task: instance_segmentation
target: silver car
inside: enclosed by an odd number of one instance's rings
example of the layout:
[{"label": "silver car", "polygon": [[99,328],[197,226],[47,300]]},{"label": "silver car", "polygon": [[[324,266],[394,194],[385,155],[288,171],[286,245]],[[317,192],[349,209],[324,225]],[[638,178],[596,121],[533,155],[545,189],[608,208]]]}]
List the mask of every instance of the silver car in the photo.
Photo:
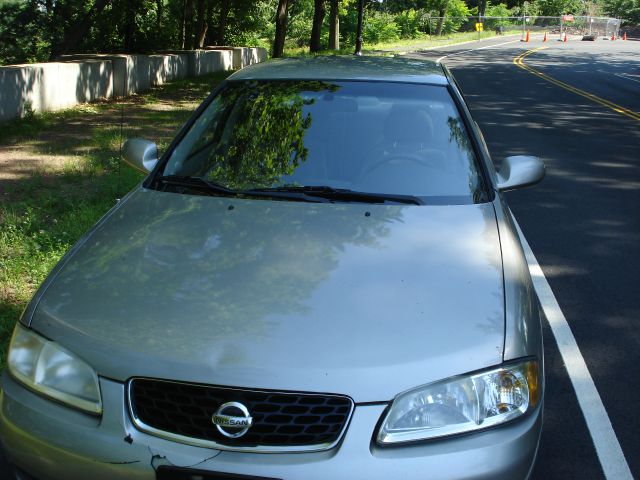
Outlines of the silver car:
[{"label": "silver car", "polygon": [[279,479],[523,479],[530,476],[540,438],[544,387],[541,314],[517,232],[501,192],[540,181],[545,172],[541,161],[531,157],[508,157],[496,174],[484,142],[449,71],[437,64],[403,59],[321,57],[266,62],[235,73],[206,99],[160,159],[154,144],[138,138],[126,142],[125,158],[151,173],[67,253],[37,292],[13,332],[0,399],[0,440],[19,478],[80,480]]}]

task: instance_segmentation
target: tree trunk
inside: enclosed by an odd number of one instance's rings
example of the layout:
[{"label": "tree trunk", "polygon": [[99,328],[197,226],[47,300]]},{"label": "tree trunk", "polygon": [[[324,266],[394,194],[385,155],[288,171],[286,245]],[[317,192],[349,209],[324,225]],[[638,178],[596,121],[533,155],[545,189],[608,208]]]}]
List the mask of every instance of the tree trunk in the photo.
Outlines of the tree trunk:
[{"label": "tree trunk", "polygon": [[206,12],[205,10],[206,4],[206,0],[197,0],[197,10],[196,33],[196,48],[203,48],[206,34],[208,26],[205,16]]},{"label": "tree trunk", "polygon": [[321,36],[322,26],[325,15],[325,0],[314,0],[314,11],[312,29],[310,41],[310,51],[315,54],[321,50]]},{"label": "tree trunk", "polygon": [[194,39],[193,4],[193,0],[185,0],[185,10],[184,8],[185,16],[184,28],[185,34],[184,48],[189,50],[193,49],[194,43]]},{"label": "tree trunk", "polygon": [[223,46],[225,41],[225,34],[230,6],[230,0],[222,0],[221,3],[219,21],[217,33],[216,38],[216,45]]},{"label": "tree trunk", "polygon": [[157,11],[156,26],[157,34],[160,31],[162,23],[164,0],[156,0],[156,7]]},{"label": "tree trunk", "polygon": [[279,0],[276,17],[276,26],[273,50],[273,57],[276,58],[282,57],[284,49],[288,19],[288,14],[289,0]]},{"label": "tree trunk", "polygon": [[484,17],[486,12],[487,0],[479,0],[478,3],[478,14],[480,17]]},{"label": "tree trunk", "polygon": [[98,16],[104,9],[111,0],[96,0],[90,9],[82,18],[79,22],[69,28],[64,37],[62,44],[57,48],[53,47],[50,57],[53,61],[57,56],[66,54],[70,52],[72,48],[77,47],[80,42],[91,26],[96,16]]},{"label": "tree trunk", "polygon": [[135,22],[136,8],[136,0],[126,0],[125,7],[125,17],[124,40],[124,49],[126,53],[131,53],[135,51],[135,36],[136,26]]},{"label": "tree trunk", "polygon": [[329,35],[329,49],[334,50],[340,50],[339,15],[339,0],[330,0],[330,7],[329,26],[330,30]]},{"label": "tree trunk", "polygon": [[184,51],[186,44],[186,18],[187,0],[183,0],[181,15],[180,22],[180,48]]},{"label": "tree trunk", "polygon": [[439,17],[437,26],[436,35],[439,36],[442,34],[443,25],[444,23],[444,17],[446,13],[446,9],[441,9],[439,12]]},{"label": "tree trunk", "polygon": [[61,43],[60,32],[57,26],[62,22],[58,22],[60,15],[60,5],[58,1],[51,5],[52,10],[47,10],[48,15],[47,18],[47,29],[51,46],[50,49],[50,55],[49,60],[54,60]]},{"label": "tree trunk", "polygon": [[362,55],[363,33],[364,9],[364,0],[358,0],[358,20],[357,25],[356,38],[355,55],[360,56]]}]

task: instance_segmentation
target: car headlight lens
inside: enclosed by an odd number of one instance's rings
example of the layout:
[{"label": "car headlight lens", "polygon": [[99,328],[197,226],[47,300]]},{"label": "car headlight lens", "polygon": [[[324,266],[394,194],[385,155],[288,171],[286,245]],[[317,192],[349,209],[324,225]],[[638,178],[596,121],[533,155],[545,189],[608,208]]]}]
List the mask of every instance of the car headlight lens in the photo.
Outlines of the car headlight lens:
[{"label": "car headlight lens", "polygon": [[540,392],[540,381],[537,361],[531,361],[507,365],[482,372],[453,378],[428,385],[400,394],[393,402],[381,425],[377,435],[377,442],[382,445],[421,440],[483,429],[517,418],[538,404]]},{"label": "car headlight lens", "polygon": [[15,329],[10,344],[8,358],[8,370],[19,381],[32,390],[71,406],[93,414],[102,414],[102,405],[97,374],[88,364],[56,343],[48,340],[18,324]]}]

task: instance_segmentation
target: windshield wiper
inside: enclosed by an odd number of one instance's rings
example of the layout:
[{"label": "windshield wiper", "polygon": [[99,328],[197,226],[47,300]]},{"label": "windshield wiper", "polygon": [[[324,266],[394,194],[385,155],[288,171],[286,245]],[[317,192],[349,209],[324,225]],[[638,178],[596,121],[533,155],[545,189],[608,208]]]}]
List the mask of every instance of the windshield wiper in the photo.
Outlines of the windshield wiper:
[{"label": "windshield wiper", "polygon": [[316,186],[289,186],[285,185],[279,187],[254,189],[249,192],[293,192],[302,193],[308,196],[323,198],[334,201],[373,203],[381,203],[390,202],[415,205],[423,205],[424,203],[419,197],[410,195],[392,194],[365,192],[336,188],[322,185]]},{"label": "windshield wiper", "polygon": [[201,191],[212,195],[242,197],[257,197],[284,200],[303,201],[316,203],[329,201],[323,199],[319,199],[314,196],[310,196],[303,192],[293,191],[285,191],[265,189],[237,190],[231,189],[221,184],[207,180],[201,177],[193,177],[174,175],[166,175],[156,179],[164,184],[177,186]]},{"label": "windshield wiper", "polygon": [[188,188],[203,191],[210,193],[229,196],[235,196],[239,193],[218,183],[212,182],[200,177],[194,177],[175,175],[164,175],[166,176],[161,176],[156,180],[164,184]]}]

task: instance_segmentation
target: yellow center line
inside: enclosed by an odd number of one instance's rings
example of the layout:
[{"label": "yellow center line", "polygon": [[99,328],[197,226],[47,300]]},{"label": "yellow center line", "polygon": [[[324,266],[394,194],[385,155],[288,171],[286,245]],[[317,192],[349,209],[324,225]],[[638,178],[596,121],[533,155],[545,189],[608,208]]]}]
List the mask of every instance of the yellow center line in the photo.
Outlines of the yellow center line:
[{"label": "yellow center line", "polygon": [[528,56],[538,51],[545,49],[550,47],[539,47],[534,49],[527,51],[513,59],[513,63],[517,66],[551,83],[564,89],[586,98],[592,101],[608,108],[622,115],[626,116],[635,120],[640,121],[640,113],[631,110],[607,100],[558,80],[535,69],[524,63],[524,59]]}]

